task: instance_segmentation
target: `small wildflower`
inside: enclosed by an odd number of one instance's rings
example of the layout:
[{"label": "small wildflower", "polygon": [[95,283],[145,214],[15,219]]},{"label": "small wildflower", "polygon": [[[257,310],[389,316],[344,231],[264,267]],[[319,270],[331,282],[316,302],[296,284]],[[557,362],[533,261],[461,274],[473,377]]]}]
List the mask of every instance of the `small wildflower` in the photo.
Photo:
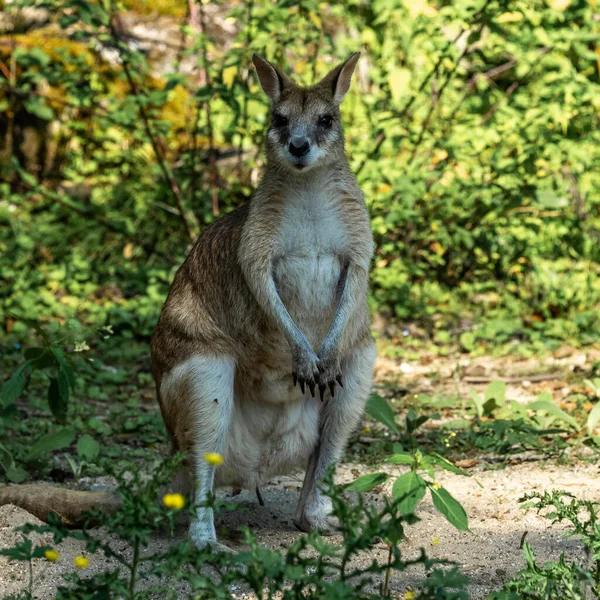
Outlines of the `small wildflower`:
[{"label": "small wildflower", "polygon": [[407,590],[406,592],[405,590],[404,597],[403,595],[404,600],[413,600],[416,598],[416,594],[415,592],[411,590]]},{"label": "small wildflower", "polygon": [[222,456],[218,453],[214,452],[209,452],[204,454],[204,458],[207,463],[213,466],[219,466],[223,464],[224,460]]},{"label": "small wildflower", "polygon": [[440,544],[440,538],[436,536],[434,536],[431,541],[431,545],[434,546],[436,546]]},{"label": "small wildflower", "polygon": [[450,432],[450,437],[456,437],[457,433],[456,435],[456,432]]},{"label": "small wildflower", "polygon": [[48,561],[52,562],[55,562],[59,557],[59,553],[56,551],[52,549],[44,551],[44,556]]},{"label": "small wildflower", "polygon": [[90,348],[87,343],[88,342],[84,341],[80,343],[76,343],[76,345],[74,351],[77,352],[82,352],[90,350]]},{"label": "small wildflower", "polygon": [[80,556],[75,557],[73,561],[75,566],[80,569],[84,569],[88,567],[90,562],[88,558],[84,556],[80,555]]},{"label": "small wildflower", "polygon": [[439,482],[435,481],[433,484],[433,489],[437,490],[441,488],[442,486]]},{"label": "small wildflower", "polygon": [[175,493],[173,494],[165,494],[163,497],[163,502],[164,506],[170,509],[177,510],[182,509],[185,505],[185,501],[184,497],[180,494]]},{"label": "small wildflower", "polygon": [[366,434],[370,433],[371,431],[370,427],[366,427],[363,429],[363,433]]}]

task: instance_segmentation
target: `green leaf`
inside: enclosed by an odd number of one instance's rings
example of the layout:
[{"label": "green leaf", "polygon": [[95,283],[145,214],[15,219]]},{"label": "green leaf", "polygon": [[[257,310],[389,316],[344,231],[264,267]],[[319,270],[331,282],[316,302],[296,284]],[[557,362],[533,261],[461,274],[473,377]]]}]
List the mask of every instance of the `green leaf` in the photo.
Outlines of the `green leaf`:
[{"label": "green leaf", "polygon": [[408,411],[406,417],[406,429],[408,434],[411,434],[429,419],[431,417],[428,415],[424,415],[418,416],[415,410],[411,408]]},{"label": "green leaf", "polygon": [[55,419],[60,422],[64,422],[67,414],[67,405],[63,402],[63,398],[61,395],[59,383],[58,379],[54,378],[50,378],[50,384],[48,390],[48,395],[47,397],[50,410]]},{"label": "green leaf", "polygon": [[405,453],[397,453],[388,458],[385,462],[387,463],[396,464],[412,465],[415,463],[415,459],[412,455]]},{"label": "green leaf", "polygon": [[39,348],[28,348],[24,354],[25,358],[30,361],[33,368],[38,369],[42,369],[56,365],[55,359],[52,353],[43,348]]},{"label": "green leaf", "polygon": [[432,453],[423,460],[429,461],[439,466],[448,471],[465,476],[471,477],[470,473],[460,469],[448,460],[440,455],[436,453]]},{"label": "green leaf", "polygon": [[392,488],[392,495],[395,501],[401,499],[398,505],[398,509],[404,514],[413,513],[417,505],[422,499],[426,492],[426,484],[425,480],[412,470],[398,477]]},{"label": "green leaf", "polygon": [[388,82],[393,102],[397,103],[410,92],[409,85],[410,87],[411,73],[409,69],[400,67],[396,67],[391,69],[388,76]]},{"label": "green leaf", "polygon": [[568,206],[568,201],[566,197],[562,196],[558,196],[554,191],[550,190],[538,190],[536,195],[538,202],[543,208],[550,209],[554,209],[563,208]]},{"label": "green leaf", "polygon": [[478,393],[473,390],[470,390],[470,395],[475,405],[477,412],[478,416],[481,418],[483,415],[484,410],[483,409],[483,402],[481,398]]},{"label": "green leaf", "polygon": [[432,486],[430,486],[433,502],[436,508],[445,516],[448,521],[458,529],[462,531],[468,531],[468,518],[464,509],[460,503],[454,498],[450,494],[446,489],[442,488],[436,489]]},{"label": "green leaf", "polygon": [[391,429],[394,432],[398,434],[399,432],[398,428],[395,422],[395,417],[392,408],[385,399],[377,394],[372,394],[369,399],[366,406],[365,411],[368,414],[374,419]]},{"label": "green leaf", "polygon": [[43,120],[49,121],[53,119],[54,115],[53,111],[50,107],[46,105],[37,98],[31,98],[24,101],[24,105],[26,109],[29,113],[34,115]]},{"label": "green leaf", "polygon": [[465,351],[470,352],[474,350],[476,345],[476,336],[474,332],[468,331],[461,334],[459,339],[462,346]]},{"label": "green leaf", "polygon": [[85,434],[78,440],[77,445],[77,452],[80,457],[87,461],[92,461],[98,456],[100,449],[100,444],[92,437],[88,434]]},{"label": "green leaf", "polygon": [[501,406],[505,402],[506,396],[506,383],[500,380],[496,380],[491,382],[488,386],[485,391],[484,398],[484,403],[491,399],[495,399],[498,405]]},{"label": "green leaf", "polygon": [[593,432],[597,425],[600,421],[600,402],[598,402],[589,413],[586,425],[587,430],[589,435],[593,435]]},{"label": "green leaf", "polygon": [[27,457],[28,460],[34,460],[43,454],[47,454],[59,449],[67,447],[73,442],[74,436],[74,430],[71,428],[64,428],[46,435],[39,439],[32,447]]},{"label": "green leaf", "polygon": [[4,445],[0,443],[0,466],[7,470],[9,466],[13,464],[14,462],[12,455],[8,449]]},{"label": "green leaf", "polygon": [[535,411],[544,411],[565,422],[572,426],[577,432],[580,428],[576,420],[553,403],[551,395],[546,391],[539,396],[537,400],[525,406],[527,409]]},{"label": "green leaf", "polygon": [[23,392],[26,386],[26,378],[24,374],[24,369],[26,365],[24,365],[18,369],[17,369],[10,379],[5,382],[2,386],[1,392],[2,406],[7,406],[15,401]]},{"label": "green leaf", "polygon": [[24,469],[14,466],[10,466],[6,471],[6,476],[9,481],[13,483],[21,483],[28,478],[28,473]]},{"label": "green leaf", "polygon": [[384,473],[375,473],[362,476],[357,479],[345,488],[346,491],[366,492],[371,490],[385,482],[389,476]]},{"label": "green leaf", "polygon": [[60,368],[58,375],[58,381],[59,389],[61,400],[64,404],[66,409],[69,400],[70,392],[70,382],[68,374],[64,368]]}]

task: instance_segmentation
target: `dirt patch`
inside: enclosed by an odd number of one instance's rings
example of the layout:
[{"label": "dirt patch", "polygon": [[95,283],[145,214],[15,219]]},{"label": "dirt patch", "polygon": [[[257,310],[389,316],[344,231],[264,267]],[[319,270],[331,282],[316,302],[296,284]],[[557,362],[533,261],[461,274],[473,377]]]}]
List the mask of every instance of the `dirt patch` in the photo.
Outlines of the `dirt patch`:
[{"label": "dirt patch", "polygon": [[[445,473],[438,478],[465,507],[470,519],[470,532],[458,532],[436,511],[429,500],[422,503],[417,512],[422,521],[408,528],[407,539],[402,546],[407,558],[415,558],[423,546],[431,557],[456,561],[471,581],[469,588],[473,598],[482,598],[491,591],[498,588],[524,566],[520,544],[525,533],[540,562],[555,560],[565,551],[572,560],[585,561],[585,556],[576,540],[562,538],[563,530],[531,511],[522,511],[517,501],[526,492],[565,489],[582,498],[600,500],[600,467],[582,464],[560,466],[538,463],[527,463],[496,471],[473,470],[471,478]],[[273,549],[284,549],[299,536],[291,521],[301,482],[301,474],[295,477],[276,480],[262,491],[266,505],[262,508],[250,492],[244,492],[234,499],[242,510],[225,515],[218,520],[218,526],[233,531],[240,525],[248,525],[264,546]],[[74,540],[67,540],[56,547],[61,558],[53,564],[42,559],[33,561],[34,595],[42,600],[51,599],[62,580],[61,574],[74,571],[73,558],[84,551],[84,545]],[[25,511],[12,506],[0,507],[0,548],[10,547],[21,538],[14,528],[27,522],[40,523]],[[7,561],[3,556],[0,560],[0,591],[3,595],[22,591],[27,588],[29,575],[27,564]],[[165,550],[171,544],[183,538],[186,532],[183,526],[177,529],[173,539],[165,535],[155,535],[144,554]],[[392,579],[390,588],[397,593],[415,584],[426,574],[419,568]],[[383,563],[387,560],[387,547],[382,543],[360,557],[353,566],[365,566],[375,559]],[[117,565],[100,555],[94,555],[87,573],[93,574]],[[348,483],[353,480],[352,470],[365,471],[360,465],[344,464],[339,468],[337,483]],[[383,494],[391,492],[391,481],[377,494],[366,495],[371,502],[379,503]],[[119,547],[122,543],[101,529],[97,533],[98,537]],[[33,535],[34,543],[50,544],[50,538]],[[242,548],[233,541],[224,539],[233,548]],[[233,597],[249,597],[241,591]],[[185,597],[186,590],[181,587],[181,597]]]},{"label": "dirt patch", "polygon": [[[563,539],[564,528],[556,526],[534,512],[521,510],[518,500],[525,493],[535,491],[567,490],[580,498],[600,501],[600,466],[574,460],[568,466],[539,461],[512,464],[501,470],[489,470],[483,461],[470,470],[471,478],[444,472],[438,474],[439,481],[463,504],[469,516],[470,532],[457,532],[434,508],[429,497],[419,506],[417,514],[422,520],[407,529],[407,538],[401,547],[407,558],[417,557],[422,546],[431,557],[454,560],[470,580],[469,590],[473,598],[484,598],[490,591],[498,589],[524,566],[521,547],[523,535],[532,546],[540,563],[558,559],[563,551],[572,560],[584,562],[586,558],[579,543],[573,539]],[[285,550],[298,536],[292,518],[303,476],[300,472],[295,476],[275,479],[262,490],[265,506],[259,506],[254,493],[245,491],[232,499],[242,510],[219,517],[217,526],[232,531],[241,525],[249,526],[261,544],[268,548]],[[413,393],[468,393],[469,387],[484,388],[483,384],[467,384],[457,376],[456,361],[445,359],[432,364],[392,362],[381,359],[377,365],[378,383],[399,382]],[[576,369],[586,369],[596,356],[575,351],[564,356],[550,357],[545,361],[480,358],[459,366],[462,372],[498,376],[532,375],[560,370],[571,374]],[[83,544],[69,539],[57,546],[61,558],[54,564],[41,559],[33,562],[34,595],[41,600],[51,599],[62,580],[62,575],[76,570],[72,559],[83,552]],[[28,566],[0,556],[0,592],[3,596],[27,590],[29,578]],[[0,549],[14,545],[22,536],[14,528],[27,522],[40,523],[25,511],[12,506],[0,507]],[[526,379],[509,387],[508,397],[530,399],[544,388],[560,398],[572,384],[568,375],[555,380],[527,384]],[[162,551],[186,536],[186,527],[180,526],[172,537],[158,532],[144,551],[145,555]],[[417,568],[392,579],[391,588],[398,598],[407,587],[414,586],[425,574],[423,569]],[[342,484],[354,481],[357,471],[361,474],[369,471],[363,464],[345,463],[339,467],[335,482]],[[367,565],[374,559],[383,563],[387,561],[387,546],[380,544],[360,556],[352,566]],[[93,556],[86,573],[92,574],[117,566],[101,555]],[[384,496],[391,494],[392,478],[376,493],[366,495],[369,501],[380,504]],[[125,544],[99,528],[96,535],[123,550]],[[242,588],[234,586],[231,591],[233,598],[252,598]],[[50,544],[50,538],[32,535],[34,543]],[[387,467],[389,474],[401,474],[405,467]],[[241,548],[235,540],[224,537],[223,541],[235,549]],[[105,488],[108,481],[98,480],[88,486]],[[187,598],[187,589],[181,585],[179,596]],[[229,496],[230,490],[223,490],[220,495]],[[334,543],[342,538],[333,536]]]}]

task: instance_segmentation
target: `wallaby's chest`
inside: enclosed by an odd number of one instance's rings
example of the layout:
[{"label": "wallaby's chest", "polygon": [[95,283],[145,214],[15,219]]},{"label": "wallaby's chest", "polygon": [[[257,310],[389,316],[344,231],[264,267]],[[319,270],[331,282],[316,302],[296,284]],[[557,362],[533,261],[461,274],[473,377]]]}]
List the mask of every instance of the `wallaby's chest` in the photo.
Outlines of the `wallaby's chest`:
[{"label": "wallaby's chest", "polygon": [[293,317],[312,342],[318,342],[326,332],[332,318],[337,299],[338,282],[349,253],[347,227],[344,222],[340,206],[332,201],[326,192],[309,190],[289,198],[283,211],[278,237],[275,242],[274,253],[274,275],[280,296]]}]

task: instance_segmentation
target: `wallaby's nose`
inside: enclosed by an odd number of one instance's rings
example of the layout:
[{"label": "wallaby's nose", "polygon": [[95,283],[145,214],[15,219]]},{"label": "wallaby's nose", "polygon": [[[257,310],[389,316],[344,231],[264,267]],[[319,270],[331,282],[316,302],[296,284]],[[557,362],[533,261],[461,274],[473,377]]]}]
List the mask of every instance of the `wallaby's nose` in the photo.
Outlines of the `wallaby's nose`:
[{"label": "wallaby's nose", "polygon": [[301,157],[307,154],[310,149],[310,145],[308,141],[304,140],[297,140],[291,139],[289,146],[289,150],[292,155],[296,157]]}]

